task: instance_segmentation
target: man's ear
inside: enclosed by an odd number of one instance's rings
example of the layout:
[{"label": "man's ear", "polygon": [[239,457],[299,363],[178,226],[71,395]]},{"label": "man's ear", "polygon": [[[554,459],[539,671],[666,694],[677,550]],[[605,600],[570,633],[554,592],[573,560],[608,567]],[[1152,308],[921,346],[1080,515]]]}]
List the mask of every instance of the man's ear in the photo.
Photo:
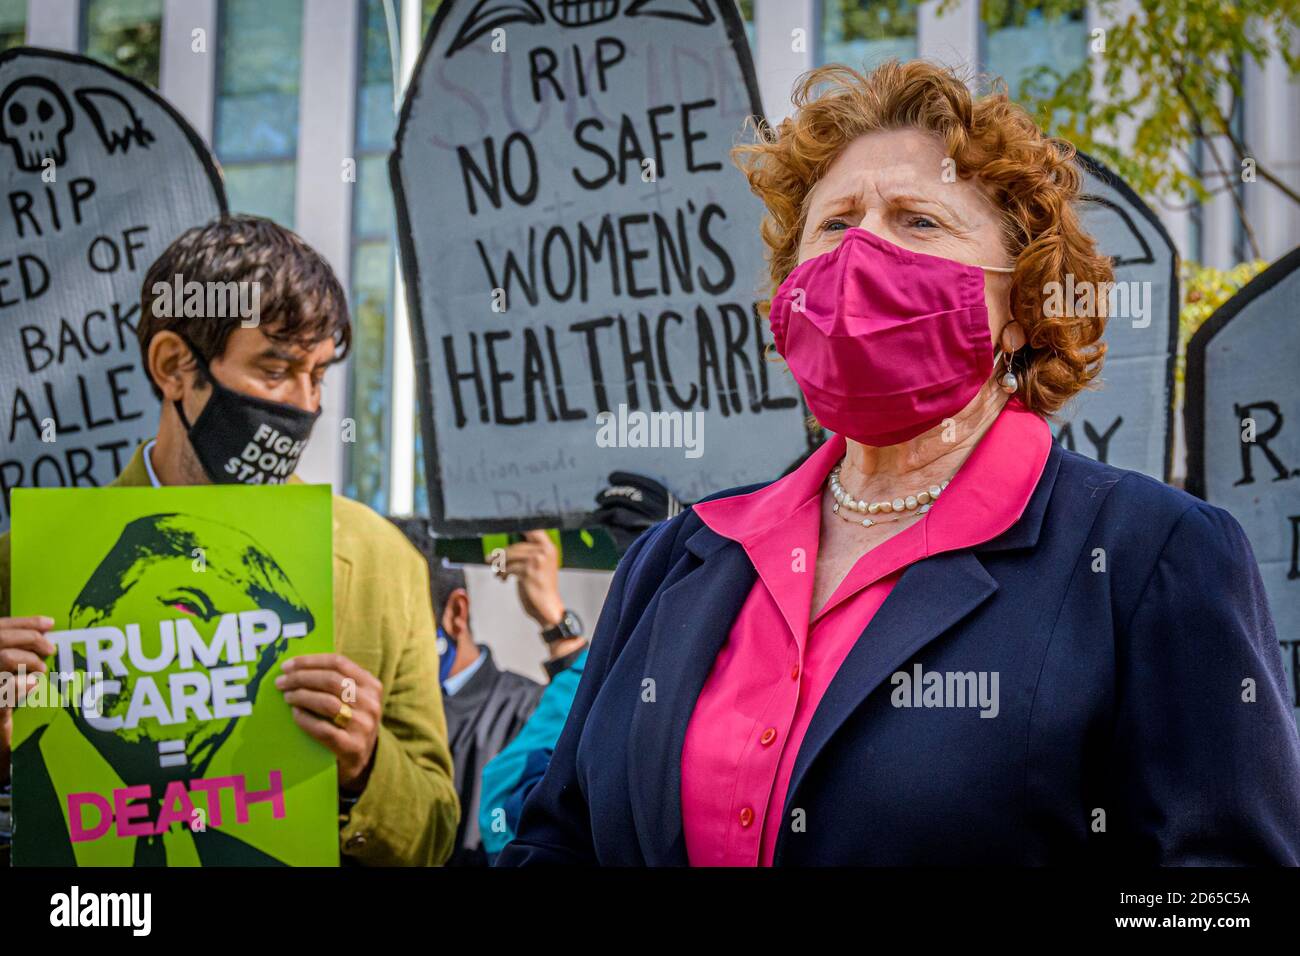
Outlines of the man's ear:
[{"label": "man's ear", "polygon": [[441,624],[445,633],[457,640],[461,635],[469,633],[469,611],[470,603],[467,591],[462,588],[456,588],[446,599],[443,610]]},{"label": "man's ear", "polygon": [[181,400],[185,393],[185,385],[194,371],[194,363],[192,353],[182,338],[174,332],[164,330],[156,333],[150,340],[147,351],[147,371],[151,379],[163,393],[164,399],[168,403]]}]

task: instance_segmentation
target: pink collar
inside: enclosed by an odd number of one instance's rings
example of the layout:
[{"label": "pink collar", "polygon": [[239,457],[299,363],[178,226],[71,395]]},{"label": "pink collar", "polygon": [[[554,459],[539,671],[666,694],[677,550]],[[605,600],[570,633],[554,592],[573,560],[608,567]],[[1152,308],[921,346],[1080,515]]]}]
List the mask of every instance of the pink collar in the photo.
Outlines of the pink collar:
[{"label": "pink collar", "polygon": [[[981,544],[1003,533],[1019,519],[1036,487],[1051,448],[1051,434],[1046,421],[1013,397],[968,457],[927,516],[859,558],[818,617],[879,578],[928,556]],[[708,528],[743,545],[760,577],[777,600],[795,635],[806,633],[811,601],[811,584],[820,534],[821,494],[830,469],[845,456],[846,441],[835,434],[794,471],[755,492],[696,504],[693,508]]]}]

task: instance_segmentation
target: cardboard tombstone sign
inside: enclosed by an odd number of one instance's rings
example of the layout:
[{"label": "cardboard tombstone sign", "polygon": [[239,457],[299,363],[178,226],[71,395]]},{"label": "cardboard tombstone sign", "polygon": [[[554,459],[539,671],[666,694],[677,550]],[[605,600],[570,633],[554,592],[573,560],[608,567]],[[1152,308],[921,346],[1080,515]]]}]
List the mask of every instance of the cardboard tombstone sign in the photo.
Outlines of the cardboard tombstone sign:
[{"label": "cardboard tombstone sign", "polygon": [[1282,650],[1292,701],[1300,725],[1300,391],[1297,387],[1297,372],[1300,368],[1300,250],[1296,248],[1251,281],[1223,305],[1196,332],[1188,346],[1185,412],[1188,458],[1187,490],[1230,512],[1244,528],[1259,565]]},{"label": "cardboard tombstone sign", "polygon": [[759,230],[762,209],[728,156],[750,116],[762,114],[743,28],[732,0],[448,0],[432,24],[405,101],[390,162],[413,330],[432,518],[440,534],[580,525],[614,469],[648,475],[687,501],[738,484],[776,477],[807,448],[801,401],[789,373],[764,359],[768,325],[755,309],[765,269]]},{"label": "cardboard tombstone sign", "polygon": [[17,47],[0,55],[0,331],[0,532],[9,527],[9,491],[18,486],[97,486],[112,482],[140,441],[154,434],[159,406],[142,366],[136,335],[142,279],[155,258],[184,230],[212,219],[226,209],[220,174],[204,143],[172,107],[147,87],[91,60],[53,51]]},{"label": "cardboard tombstone sign", "polygon": [[1079,160],[1085,178],[1080,213],[1083,227],[1098,240],[1098,249],[1114,261],[1114,285],[1105,289],[1086,288],[1069,277],[1060,290],[1048,290],[1046,304],[1070,314],[1070,309],[1091,308],[1104,296],[1109,316],[1104,339],[1108,345],[1099,388],[1078,394],[1061,412],[1061,424],[1052,428],[1065,447],[1116,466],[1139,471],[1163,481],[1169,480],[1172,463],[1173,386],[1178,330],[1177,254],[1171,239],[1157,217],[1126,184],[1096,160],[1081,154]]}]

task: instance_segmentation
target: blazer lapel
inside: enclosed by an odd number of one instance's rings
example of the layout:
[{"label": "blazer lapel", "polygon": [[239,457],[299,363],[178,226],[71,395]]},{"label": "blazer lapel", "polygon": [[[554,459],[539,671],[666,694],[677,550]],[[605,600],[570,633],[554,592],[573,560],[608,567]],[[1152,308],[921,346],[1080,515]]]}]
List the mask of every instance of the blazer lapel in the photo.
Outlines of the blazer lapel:
[{"label": "blazer lapel", "polygon": [[[786,814],[804,775],[834,732],[881,683],[929,642],[962,620],[997,590],[997,584],[972,552],[958,551],[937,555],[914,564],[906,570],[840,666],[820,702],[803,739],[788,788]],[[776,852],[779,861],[781,837]]]},{"label": "blazer lapel", "polygon": [[688,558],[677,566],[685,570],[660,595],[652,623],[644,675],[653,682],[655,701],[640,700],[631,721],[628,746],[635,759],[629,761],[629,788],[634,824],[647,866],[684,865],[688,864],[681,818],[681,754],[689,719],[715,659],[727,639],[732,624],[753,587],[757,575],[742,547],[703,526],[687,542],[687,548],[703,562]]},{"label": "blazer lapel", "polygon": [[[980,560],[977,553],[1035,546],[1060,467],[1061,447],[1054,439],[1041,477],[1020,519],[1000,536],[973,549],[941,553],[909,566],[844,660],[820,702],[802,742],[787,792],[786,818],[804,775],[836,730],[880,684],[930,642],[972,613],[996,591],[999,586]],[[787,831],[783,825],[776,852],[776,862],[780,862],[781,844]]]}]

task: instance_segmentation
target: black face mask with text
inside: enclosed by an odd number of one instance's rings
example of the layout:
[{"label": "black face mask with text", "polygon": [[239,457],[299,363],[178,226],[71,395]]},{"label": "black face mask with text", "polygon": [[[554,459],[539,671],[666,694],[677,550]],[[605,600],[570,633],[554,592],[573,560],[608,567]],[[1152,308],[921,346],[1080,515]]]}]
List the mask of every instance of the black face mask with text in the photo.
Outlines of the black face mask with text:
[{"label": "black face mask with text", "polygon": [[209,480],[216,484],[283,484],[296,468],[320,411],[306,412],[292,405],[273,402],[236,392],[216,381],[207,363],[195,347],[187,342],[212,389],[211,397],[193,424],[189,422],[180,401],[174,404],[192,447]]}]

